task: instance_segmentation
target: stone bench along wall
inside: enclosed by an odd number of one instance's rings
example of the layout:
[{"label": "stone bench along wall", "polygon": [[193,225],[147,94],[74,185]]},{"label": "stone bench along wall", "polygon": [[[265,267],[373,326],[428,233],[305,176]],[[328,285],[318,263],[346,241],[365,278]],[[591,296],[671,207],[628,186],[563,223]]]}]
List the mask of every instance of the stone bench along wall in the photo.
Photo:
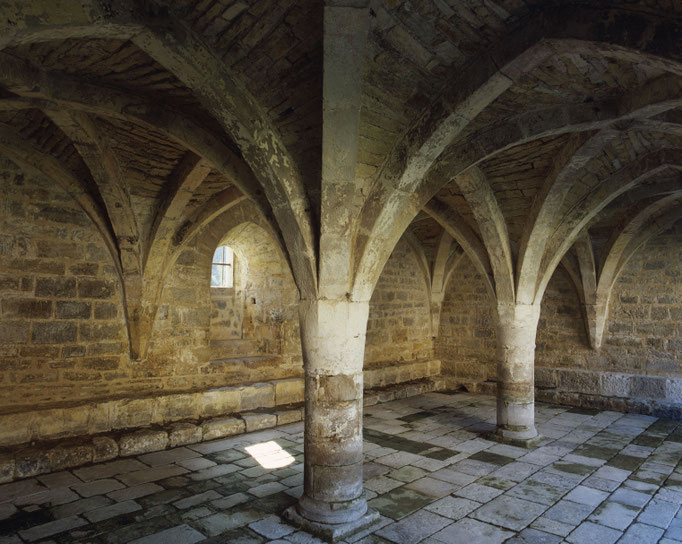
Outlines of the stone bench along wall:
[{"label": "stone bench along wall", "polygon": [[[97,431],[84,427],[72,427],[74,436],[60,440],[59,436],[64,436],[65,420],[78,415],[87,420],[92,414],[93,406],[84,406],[70,409],[17,414],[23,421],[42,422],[44,427],[32,427],[33,431],[40,430],[44,435],[33,434],[29,445],[24,441],[0,451],[0,483],[97,462],[211,440],[302,421],[304,413],[303,404],[303,379],[291,379],[250,385],[240,388],[226,388],[189,395],[177,395],[148,399],[125,400],[94,407],[94,412],[107,410],[117,416],[129,416],[111,421],[112,429],[101,428]],[[376,388],[368,388],[365,393],[365,406],[443,389],[444,383],[439,374],[440,361],[430,361],[417,364],[406,363],[402,377],[411,379]],[[193,412],[193,416],[180,418],[180,412],[166,408],[184,405],[187,413]],[[140,409],[148,415],[151,409],[151,418],[130,419],[131,414]],[[0,429],[15,423],[3,415],[0,419]],[[380,381],[373,377],[370,370],[370,381]]]},{"label": "stone bench along wall", "polygon": [[[96,434],[155,425],[163,425],[182,420],[197,420],[302,403],[304,399],[304,378],[290,378],[240,386],[226,387],[200,392],[164,395],[142,398],[127,398],[51,409],[19,412],[0,415],[0,447],[12,446],[35,441]],[[368,369],[365,373],[365,388],[370,389],[429,378],[437,378],[440,374],[440,361],[430,360],[395,364],[382,369]]]}]

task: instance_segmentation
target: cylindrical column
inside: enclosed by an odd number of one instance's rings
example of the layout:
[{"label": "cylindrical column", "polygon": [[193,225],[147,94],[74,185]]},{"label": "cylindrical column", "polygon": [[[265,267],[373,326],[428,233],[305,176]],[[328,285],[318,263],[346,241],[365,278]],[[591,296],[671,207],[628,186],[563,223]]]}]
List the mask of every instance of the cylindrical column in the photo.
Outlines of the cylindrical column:
[{"label": "cylindrical column", "polygon": [[534,359],[536,334],[540,311],[540,305],[512,304],[498,304],[497,359],[498,365],[497,400],[497,427],[496,434],[503,440],[513,442],[529,441],[538,437],[534,422]]},{"label": "cylindrical column", "polygon": [[363,362],[369,303],[344,300],[331,300],[302,301],[300,305],[301,331],[305,376],[305,445],[304,492],[297,507],[298,514],[311,521],[329,524],[340,524],[352,522],[362,517],[367,510],[366,501],[362,498],[363,484],[362,476],[363,460],[362,426],[363,404]]}]

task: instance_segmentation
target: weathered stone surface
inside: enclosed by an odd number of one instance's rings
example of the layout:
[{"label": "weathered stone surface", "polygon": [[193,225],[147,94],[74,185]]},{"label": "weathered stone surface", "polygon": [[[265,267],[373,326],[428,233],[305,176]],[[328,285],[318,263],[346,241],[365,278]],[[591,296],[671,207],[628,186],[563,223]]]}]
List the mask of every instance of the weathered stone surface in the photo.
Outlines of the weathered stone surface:
[{"label": "weathered stone surface", "polygon": [[302,415],[300,409],[295,409],[291,410],[276,411],[275,415],[277,419],[277,425],[286,425],[286,424],[298,422],[302,420]]},{"label": "weathered stone surface", "polygon": [[293,404],[303,402],[304,398],[304,379],[293,378],[292,379],[282,380],[277,380],[273,382],[275,390],[275,405]]},{"label": "weathered stone surface", "polygon": [[46,473],[50,471],[50,460],[47,453],[39,449],[31,450],[18,451],[15,455],[15,477],[19,479]]},{"label": "weathered stone surface", "polygon": [[119,453],[119,447],[117,442],[113,439],[109,437],[102,436],[93,438],[92,442],[93,448],[93,462],[101,462],[113,459],[117,457]]},{"label": "weathered stone surface", "polygon": [[277,424],[277,416],[272,414],[260,413],[253,413],[247,412],[240,415],[245,424],[246,432],[250,432],[273,427]]},{"label": "weathered stone surface", "polygon": [[211,440],[244,432],[245,428],[245,424],[243,420],[235,418],[228,418],[224,419],[216,419],[207,421],[201,424],[203,441]]},{"label": "weathered stone surface", "polygon": [[141,430],[133,433],[122,435],[119,441],[120,456],[126,456],[137,455],[164,449],[168,444],[168,435],[165,431],[159,430]]},{"label": "weathered stone surface", "polygon": [[0,483],[8,482],[13,480],[15,471],[15,461],[13,455],[3,454],[0,457]]},{"label": "weathered stone surface", "polygon": [[188,423],[175,423],[170,426],[168,432],[169,446],[172,447],[200,442],[202,439],[202,427]]},{"label": "weathered stone surface", "polygon": [[73,445],[61,445],[49,451],[48,455],[50,459],[50,465],[52,470],[59,470],[79,466],[90,462],[94,460],[94,453],[95,449],[94,445],[88,444],[75,444]]}]

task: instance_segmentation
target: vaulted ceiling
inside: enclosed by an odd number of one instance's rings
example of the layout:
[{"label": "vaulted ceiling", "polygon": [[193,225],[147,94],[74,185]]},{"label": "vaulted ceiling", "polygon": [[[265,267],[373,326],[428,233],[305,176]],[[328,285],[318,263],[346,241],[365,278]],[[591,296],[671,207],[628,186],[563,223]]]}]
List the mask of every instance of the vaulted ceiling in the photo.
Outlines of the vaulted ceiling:
[{"label": "vaulted ceiling", "polygon": [[[533,302],[560,261],[570,270],[583,299],[596,301],[632,251],[682,216],[682,3],[668,1],[418,0],[327,1],[328,8],[367,5],[368,30],[362,54],[354,191],[345,197],[352,215],[346,235],[352,242],[352,276],[348,289],[356,296],[367,296],[397,240],[407,231],[432,280],[464,250],[485,276],[498,300]],[[204,226],[246,198],[269,223],[289,255],[300,290],[314,290],[325,221],[324,200],[325,6],[312,0],[195,0],[132,2],[67,2],[65,8],[36,0],[10,2],[0,36],[0,152],[25,168],[57,180],[83,206],[103,234],[125,280],[132,322],[153,321],[155,291],[146,280],[160,281],[179,248]]]}]

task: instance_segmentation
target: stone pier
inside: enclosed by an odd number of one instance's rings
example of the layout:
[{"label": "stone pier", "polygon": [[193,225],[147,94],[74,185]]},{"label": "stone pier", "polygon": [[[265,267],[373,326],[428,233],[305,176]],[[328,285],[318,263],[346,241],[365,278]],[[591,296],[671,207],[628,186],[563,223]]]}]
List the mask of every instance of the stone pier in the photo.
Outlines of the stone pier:
[{"label": "stone pier", "polygon": [[331,541],[338,540],[370,525],[378,518],[378,514],[368,510],[363,494],[363,444],[362,439],[363,391],[363,360],[369,304],[365,302],[318,300],[300,302],[301,331],[305,374],[305,394],[306,398],[304,492],[297,505],[287,510],[287,517],[307,531]]},{"label": "stone pier", "polygon": [[535,342],[540,310],[540,305],[512,304],[499,303],[498,308],[497,361],[498,376],[497,393],[497,427],[494,436],[501,441],[524,446],[532,445],[540,439],[534,423],[534,364]]}]

